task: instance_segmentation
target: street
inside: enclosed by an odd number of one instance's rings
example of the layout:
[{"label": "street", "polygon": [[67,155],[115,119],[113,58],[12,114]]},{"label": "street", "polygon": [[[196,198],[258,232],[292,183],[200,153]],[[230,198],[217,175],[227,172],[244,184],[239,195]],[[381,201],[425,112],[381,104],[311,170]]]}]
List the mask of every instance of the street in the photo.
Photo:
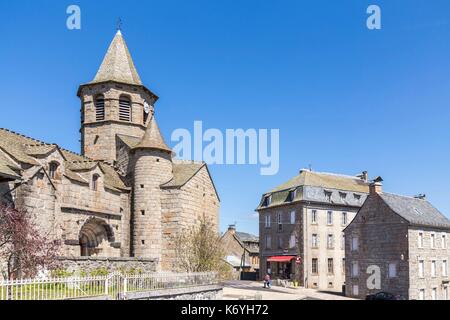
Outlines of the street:
[{"label": "street", "polygon": [[274,286],[270,289],[265,289],[262,282],[246,281],[228,281],[224,283],[223,299],[226,300],[353,300],[353,299],[345,297],[337,293],[324,292],[313,289],[297,288],[287,288]]}]

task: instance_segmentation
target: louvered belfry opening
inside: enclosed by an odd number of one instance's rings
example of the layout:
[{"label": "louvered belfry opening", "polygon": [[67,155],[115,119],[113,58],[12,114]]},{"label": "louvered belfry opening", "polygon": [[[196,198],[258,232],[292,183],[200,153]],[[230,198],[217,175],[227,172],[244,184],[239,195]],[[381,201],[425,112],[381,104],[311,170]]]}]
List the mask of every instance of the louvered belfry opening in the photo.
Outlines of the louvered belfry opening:
[{"label": "louvered belfry opening", "polygon": [[105,120],[105,100],[103,96],[102,95],[97,97],[96,98],[95,102],[96,114],[96,121],[101,121]]},{"label": "louvered belfry opening", "polygon": [[131,102],[129,98],[125,96],[121,96],[119,100],[119,120],[122,121],[132,122],[131,111]]}]

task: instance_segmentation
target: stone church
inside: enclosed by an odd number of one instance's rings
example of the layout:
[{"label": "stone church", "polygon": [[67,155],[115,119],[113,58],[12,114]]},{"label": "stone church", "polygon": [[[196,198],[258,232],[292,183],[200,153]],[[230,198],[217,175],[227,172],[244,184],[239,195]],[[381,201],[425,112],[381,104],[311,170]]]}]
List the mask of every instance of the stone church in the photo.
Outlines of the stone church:
[{"label": "stone church", "polygon": [[53,145],[4,129],[0,129],[0,202],[14,205],[32,214],[43,232],[56,239],[61,239],[61,255],[65,257],[134,257],[154,259],[157,263],[157,270],[173,270],[176,260],[173,240],[183,229],[198,224],[201,218],[206,217],[218,230],[220,200],[206,163],[176,160],[172,151],[166,144],[156,123],[154,106],[159,98],[142,83],[122,34],[118,31],[111,44],[94,80],[79,87],[78,96],[81,101],[81,155]]}]

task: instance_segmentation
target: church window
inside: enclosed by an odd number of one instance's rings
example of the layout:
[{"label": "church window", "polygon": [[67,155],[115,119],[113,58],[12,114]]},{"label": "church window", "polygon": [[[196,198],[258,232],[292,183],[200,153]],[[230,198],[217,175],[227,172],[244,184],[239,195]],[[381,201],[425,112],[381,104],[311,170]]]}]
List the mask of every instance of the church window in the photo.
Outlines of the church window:
[{"label": "church window", "polygon": [[95,174],[92,179],[92,189],[93,191],[97,191],[98,189],[98,182],[100,178],[100,176],[96,174]]},{"label": "church window", "polygon": [[130,122],[132,121],[131,110],[131,103],[130,98],[129,98],[126,96],[121,96],[119,100],[119,120],[121,121],[125,121]]},{"label": "church window", "polygon": [[101,121],[105,120],[105,100],[103,95],[100,95],[96,97],[95,102],[96,117],[96,121]]},{"label": "church window", "polygon": [[51,162],[49,166],[49,175],[51,179],[55,179],[56,178],[56,174],[58,167],[58,163],[54,162]]}]

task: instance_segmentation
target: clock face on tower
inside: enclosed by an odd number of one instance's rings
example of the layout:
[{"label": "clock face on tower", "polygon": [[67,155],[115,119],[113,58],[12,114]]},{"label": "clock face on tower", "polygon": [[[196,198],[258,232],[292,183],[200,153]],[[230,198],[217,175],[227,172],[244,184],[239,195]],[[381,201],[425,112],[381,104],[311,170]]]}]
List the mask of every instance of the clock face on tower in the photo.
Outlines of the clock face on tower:
[{"label": "clock face on tower", "polygon": [[144,110],[146,114],[149,114],[150,113],[150,109],[151,109],[149,104],[146,102],[144,102]]}]

